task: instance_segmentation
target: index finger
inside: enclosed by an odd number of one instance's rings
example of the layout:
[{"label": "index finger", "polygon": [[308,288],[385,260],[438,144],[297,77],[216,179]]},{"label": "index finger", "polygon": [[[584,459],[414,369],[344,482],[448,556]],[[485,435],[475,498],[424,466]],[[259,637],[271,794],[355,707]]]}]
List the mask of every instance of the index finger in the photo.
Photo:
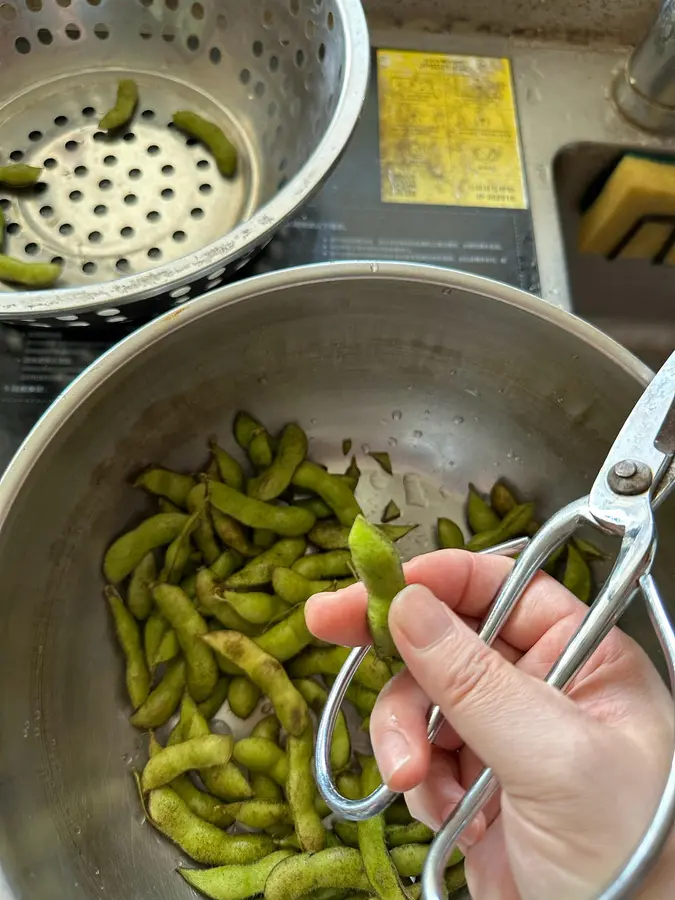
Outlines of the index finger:
[{"label": "index finger", "polygon": [[[460,615],[480,619],[484,617],[513,565],[513,561],[504,557],[476,554],[460,550],[440,550],[417,557],[403,566],[407,584],[422,584]],[[534,578],[500,633],[504,640],[520,651],[528,651],[556,622],[586,607],[555,580],[541,572]],[[356,584],[337,592],[316,594],[307,601],[305,609],[307,626],[317,638],[347,646],[361,646],[372,643],[366,625],[366,592],[362,584]]]}]

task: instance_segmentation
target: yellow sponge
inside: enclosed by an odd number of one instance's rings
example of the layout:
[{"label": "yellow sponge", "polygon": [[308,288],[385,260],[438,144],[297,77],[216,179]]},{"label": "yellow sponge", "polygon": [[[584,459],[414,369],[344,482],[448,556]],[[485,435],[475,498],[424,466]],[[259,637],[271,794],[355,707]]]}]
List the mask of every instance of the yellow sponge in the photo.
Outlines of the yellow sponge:
[{"label": "yellow sponge", "polygon": [[580,252],[600,254],[612,259],[638,258],[675,264],[675,165],[629,154],[621,159],[607,180],[598,197],[582,216],[578,243]]}]

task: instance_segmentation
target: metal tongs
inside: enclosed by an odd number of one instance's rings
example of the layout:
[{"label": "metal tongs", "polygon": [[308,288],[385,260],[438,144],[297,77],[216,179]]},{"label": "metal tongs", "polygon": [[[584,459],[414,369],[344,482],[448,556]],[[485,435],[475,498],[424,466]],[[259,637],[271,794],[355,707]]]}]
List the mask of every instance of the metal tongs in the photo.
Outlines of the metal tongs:
[{"label": "metal tongs", "polygon": [[[675,635],[651,572],[656,548],[656,533],[653,511],[675,488],[675,356],[674,352],[643,394],[620,431],[587,496],[570,503],[550,518],[531,539],[518,539],[486,551],[506,555],[521,553],[478,632],[487,645],[492,644],[535,574],[546,561],[584,523],[621,538],[621,546],[612,571],[584,619],[546,678],[546,682],[563,691],[618,621],[638,591],[642,595],[668,664],[671,690],[675,695]],[[349,684],[369,647],[353,649],[332,687],[319,725],[316,747],[317,787],[330,808],[343,818],[354,821],[365,820],[387,808],[397,795],[383,785],[362,800],[348,800],[335,789],[330,766],[330,746],[336,718]],[[431,845],[422,876],[423,900],[443,900],[445,867],[459,836],[498,788],[492,769],[485,768],[447,819]],[[662,849],[675,819],[675,749],[669,775],[652,821],[627,864],[598,895],[596,900],[617,900],[631,896]],[[439,708],[433,706],[428,721],[428,739],[434,741],[444,720]]]}]

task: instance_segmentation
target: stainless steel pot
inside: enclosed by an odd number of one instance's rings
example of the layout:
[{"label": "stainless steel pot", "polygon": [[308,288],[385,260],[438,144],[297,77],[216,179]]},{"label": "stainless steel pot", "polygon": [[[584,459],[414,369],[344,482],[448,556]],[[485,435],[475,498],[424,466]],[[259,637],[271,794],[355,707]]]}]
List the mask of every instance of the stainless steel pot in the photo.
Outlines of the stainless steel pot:
[{"label": "stainless steel pot", "polygon": [[[584,492],[623,420],[651,375],[626,351],[584,323],[517,290],[475,277],[421,266],[373,263],[326,265],[278,273],[228,287],[153,321],[110,351],[76,381],[37,424],[0,484],[0,569],[2,576],[0,686],[0,859],[2,900],[135,900],[189,898],[191,890],[172,872],[181,855],[143,822],[130,768],[144,759],[145,740],[128,725],[121,666],[101,593],[100,564],[105,545],[146,506],[126,480],[138,467],[155,460],[190,468],[203,463],[205,437],[215,432],[227,441],[233,411],[247,407],[274,428],[292,418],[308,426],[313,457],[342,466],[341,439],[390,451],[397,475],[392,482],[372,464],[362,482],[360,499],[368,513],[379,513],[391,496],[421,528],[401,547],[408,556],[431,548],[431,524],[441,512],[459,517],[469,479],[486,488],[503,475],[540,500],[543,515]],[[663,509],[657,577],[664,591],[673,581],[675,508]],[[625,624],[656,658],[655,642],[641,610],[636,607]]]}]

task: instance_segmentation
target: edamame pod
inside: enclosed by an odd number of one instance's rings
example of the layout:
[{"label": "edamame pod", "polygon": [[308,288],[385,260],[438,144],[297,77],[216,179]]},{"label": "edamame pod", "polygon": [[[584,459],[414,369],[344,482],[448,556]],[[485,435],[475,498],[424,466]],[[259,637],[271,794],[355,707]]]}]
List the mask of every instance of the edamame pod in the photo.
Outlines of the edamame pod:
[{"label": "edamame pod", "polygon": [[200,714],[208,721],[216,715],[227,699],[229,680],[228,676],[224,676],[219,679],[213,692],[210,697],[200,703],[198,707]]},{"label": "edamame pod", "polygon": [[392,847],[415,843],[428,843],[434,838],[434,832],[426,825],[417,821],[406,824],[401,824],[387,825],[385,832],[387,846]]},{"label": "edamame pod", "polygon": [[140,621],[146,620],[152,612],[153,604],[151,589],[151,585],[156,579],[157,574],[155,558],[153,552],[148,552],[134,569],[129,584],[127,595],[127,606],[136,619]]},{"label": "edamame pod", "polygon": [[275,715],[271,714],[259,720],[250,732],[250,737],[262,737],[278,743],[280,735],[280,731],[281,727],[278,719]]},{"label": "edamame pod", "polygon": [[225,766],[206,769],[200,772],[201,777],[208,790],[217,797],[230,802],[246,801],[254,796],[254,792],[245,775],[234,762],[229,762]]},{"label": "edamame pod", "polygon": [[256,528],[253,533],[253,544],[262,550],[266,550],[271,548],[277,540],[277,537],[273,531],[266,529]]},{"label": "edamame pod", "polygon": [[191,476],[160,467],[150,467],[142,472],[135,480],[134,486],[139,487],[154,495],[166,498],[172,503],[179,507],[186,507],[188,496],[196,484],[195,479]]},{"label": "edamame pod", "polygon": [[251,780],[251,785],[256,798],[283,802],[284,798],[284,793],[281,787],[269,776],[261,772],[259,773],[253,773]]},{"label": "edamame pod", "polygon": [[592,587],[592,579],[589,566],[572,542],[568,546],[567,559],[562,583],[571,593],[587,605],[591,597]]},{"label": "edamame pod", "polygon": [[225,484],[238,491],[243,491],[245,481],[243,470],[239,462],[213,440],[210,443],[210,449],[221,479]]},{"label": "edamame pod", "polygon": [[346,821],[335,821],[333,827],[336,834],[344,845],[357,848],[359,847],[358,834],[358,830],[356,822]]},{"label": "edamame pod", "polygon": [[490,502],[493,509],[500,518],[504,518],[509,512],[519,504],[512,491],[503,482],[499,481],[493,485],[490,494]]},{"label": "edamame pod", "polygon": [[42,172],[42,168],[19,163],[20,164],[9,164],[4,166],[0,166],[0,183],[12,187],[21,188],[35,185],[39,179]]},{"label": "edamame pod", "polygon": [[227,546],[237,551],[241,556],[249,558],[257,556],[261,551],[249,538],[243,525],[230,515],[226,515],[216,508],[212,508],[211,513],[214,529],[221,541]]},{"label": "edamame pod", "polygon": [[478,534],[496,529],[500,526],[501,520],[499,516],[477,491],[473,485],[470,485],[467,506],[467,515],[469,526],[474,534]]},{"label": "edamame pod", "polygon": [[[404,877],[420,877],[429,849],[427,844],[414,843],[391,848],[390,855],[399,874]],[[448,861],[448,867],[455,866],[463,860],[463,854],[456,848]]]},{"label": "edamame pod", "polygon": [[223,866],[207,869],[188,869],[180,867],[177,870],[190,886],[213,900],[247,900],[263,893],[268,876],[277,864],[290,856],[294,855],[292,850],[277,850],[257,862],[246,865],[237,865]]},{"label": "edamame pod", "polygon": [[190,137],[194,138],[204,144],[212,155],[219,171],[225,177],[231,177],[235,174],[237,166],[237,151],[234,145],[226,136],[222,129],[212,122],[191,111],[182,110],[173,114],[172,118],[174,125]]},{"label": "edamame pod", "polygon": [[440,517],[437,522],[437,527],[438,541],[442,549],[465,549],[465,540],[461,528],[452,520],[445,517]]},{"label": "edamame pod", "polygon": [[305,853],[290,857],[276,865],[269,875],[265,887],[265,900],[298,900],[313,891],[324,888],[338,888],[371,892],[372,888],[367,875],[360,852],[354,848],[336,847],[326,849],[313,854]]},{"label": "edamame pod", "polygon": [[153,590],[153,597],[158,607],[175,631],[186,661],[188,690],[197,703],[209,698],[215,688],[219,675],[215,658],[210,648],[200,639],[208,634],[208,626],[189,599],[178,586],[159,584]]},{"label": "edamame pod", "polygon": [[244,635],[236,632],[220,631],[203,636],[203,640],[218,653],[240,667],[248,676],[270,699],[281,724],[290,735],[300,735],[309,723],[307,704],[292,684],[280,662]]},{"label": "edamame pod", "polygon": [[367,454],[381,467],[383,471],[390,475],[393,475],[393,470],[389,452],[371,451]]},{"label": "edamame pod", "polygon": [[180,513],[183,511],[180,508],[166,498],[162,497],[158,497],[158,511],[161,513]]},{"label": "edamame pod", "polygon": [[177,584],[183,577],[185,569],[188,564],[192,550],[190,538],[198,523],[203,513],[201,509],[190,515],[180,533],[168,547],[165,556],[164,565],[159,577],[159,581],[171,584]]},{"label": "edamame pod", "polygon": [[209,734],[204,736],[185,740],[173,746],[168,746],[162,749],[149,760],[142,774],[141,787],[146,792],[170,783],[174,778],[190,770],[206,769],[212,766],[224,766],[231,758],[234,742],[232,737],[218,734]]},{"label": "edamame pod", "polygon": [[[346,698],[354,705],[361,716],[369,716],[373,709],[378,695],[376,691],[371,690],[353,681],[349,686],[346,693]],[[330,687],[334,680],[333,676],[323,675],[326,681]]]},{"label": "edamame pod", "polygon": [[607,558],[607,555],[593,543],[582,538],[574,537],[572,541],[578,551],[585,560],[602,560]]},{"label": "edamame pod", "polygon": [[210,566],[220,557],[221,552],[215,534],[214,529],[209,511],[207,494],[205,485],[197,484],[188,494],[186,501],[189,513],[203,512],[198,520],[192,536],[195,544],[202,555],[204,562]]},{"label": "edamame pod", "polygon": [[322,850],[325,845],[325,830],[315,806],[316,790],[312,770],[313,749],[314,745],[312,724],[308,722],[304,730],[299,734],[289,734],[287,744],[289,771],[285,789],[296,833],[302,850],[313,853]]},{"label": "edamame pod", "polygon": [[228,692],[228,702],[231,710],[239,719],[247,719],[252,713],[256,707],[260,698],[261,694],[260,688],[247,677],[243,676],[235,676],[231,680]]},{"label": "edamame pod", "polygon": [[126,685],[128,694],[134,709],[139,708],[148,699],[150,688],[150,674],[147,667],[141,640],[140,628],[136,620],[124,604],[118,592],[111,586],[106,586],[104,592],[113,617],[118,640],[126,661]]},{"label": "edamame pod", "polygon": [[154,610],[145,622],[143,638],[144,644],[144,651],[147,664],[152,673],[157,664],[156,659],[163,637],[169,627],[168,623],[162,614],[158,611]]},{"label": "edamame pod", "polygon": [[285,662],[300,653],[312,641],[312,636],[306,625],[303,603],[291,610],[280,620],[254,639],[258,647],[281,662]]},{"label": "edamame pod", "polygon": [[[241,632],[250,635],[257,633],[259,629],[240,616],[230,605],[223,603],[221,599],[216,593],[216,585],[212,570],[202,569],[197,574],[196,585],[199,609],[206,615],[214,617],[224,626]],[[239,670],[235,667],[230,666],[226,670],[227,674],[240,674]]]},{"label": "edamame pod", "polygon": [[[357,822],[357,829],[359,846],[368,878],[380,900],[406,900],[404,889],[397,871],[387,849],[385,838],[385,822],[383,812],[366,820]],[[366,796],[376,789],[382,782],[374,757],[361,758],[362,769],[361,784],[361,793]]]},{"label": "edamame pod", "polygon": [[[313,544],[321,549],[328,550],[349,549],[349,528],[345,527],[334,521],[318,521],[308,534],[308,538]],[[395,542],[404,537],[417,527],[417,525],[385,525],[377,526],[388,539]]]},{"label": "edamame pod", "polygon": [[99,127],[104,130],[110,131],[115,130],[129,123],[131,120],[138,102],[138,89],[135,81],[128,79],[122,79],[118,83],[116,102],[114,106],[103,116],[99,122]]},{"label": "edamame pod", "polygon": [[144,704],[131,716],[130,721],[135,727],[143,729],[157,728],[164,724],[171,716],[179,705],[185,684],[185,662],[181,659],[177,659],[170,663],[162,679],[154,690],[152,690]]},{"label": "edamame pod", "polygon": [[156,548],[170,543],[180,534],[188,519],[187,515],[176,513],[161,513],[148,518],[136,528],[122,535],[110,546],[105,555],[103,570],[107,580],[115,584],[127,577],[136,567],[147,553]]},{"label": "edamame pod", "polygon": [[258,476],[248,482],[247,491],[248,495],[262,501],[270,501],[280,496],[289,486],[296,470],[303,461],[307,452],[307,438],[305,432],[296,424],[290,423],[283,430],[280,438],[275,456],[270,466]]},{"label": "edamame pod", "polygon": [[210,567],[213,578],[220,581],[224,581],[243,564],[243,557],[235,550],[228,547],[216,560]]},{"label": "edamame pod", "polygon": [[267,469],[272,463],[274,456],[274,452],[275,444],[274,440],[263,427],[254,436],[248,448],[248,455],[254,467],[260,471]]},{"label": "edamame pod", "polygon": [[314,514],[317,519],[326,519],[333,516],[333,512],[329,506],[319,497],[304,497],[294,500],[294,505],[310,510]]},{"label": "edamame pod", "polygon": [[[327,648],[308,648],[290,662],[287,671],[292,678],[309,677],[316,675],[337,675],[352,650],[348,647],[334,646]],[[357,670],[355,677],[355,681],[374,691],[380,691],[390,678],[390,672],[385,662],[379,659],[370,651]]]},{"label": "edamame pod", "polygon": [[292,483],[295,487],[315,493],[331,508],[342,525],[349,527],[361,512],[360,508],[351,490],[338,476],[332,475],[314,463],[305,460],[296,470],[292,479]]},{"label": "edamame pod", "polygon": [[268,584],[272,579],[274,570],[279,567],[287,567],[291,565],[306,551],[306,541],[304,537],[296,537],[283,539],[277,542],[270,548],[264,551],[248,563],[239,571],[231,575],[225,582],[225,587],[230,590],[254,590]]},{"label": "edamame pod", "polygon": [[36,289],[43,289],[51,287],[61,275],[62,267],[56,263],[30,262],[0,253],[0,281]]},{"label": "edamame pod", "polygon": [[273,570],[272,585],[275,592],[286,604],[295,605],[304,602],[314,594],[333,589],[334,580],[311,581],[289,568],[277,567]]},{"label": "edamame pod", "polygon": [[[342,712],[338,712],[331,746],[330,759],[333,772],[337,772],[346,767],[351,757],[351,742],[346,722]],[[312,679],[298,679],[293,681],[293,684],[305,700],[312,711],[319,717],[328,698],[328,691]]]},{"label": "edamame pod", "polygon": [[388,825],[402,825],[409,824],[414,821],[411,815],[407,805],[404,799],[400,799],[391,804],[385,811],[385,820]]},{"label": "edamame pod", "polygon": [[315,516],[308,510],[290,506],[275,506],[244,495],[221,483],[211,482],[211,504],[223,513],[252,528],[267,528],[284,537],[298,537],[307,533],[314,526]]},{"label": "edamame pod", "polygon": [[161,787],[150,792],[147,805],[148,818],[157,829],[176,844],[189,856],[197,862],[208,865],[244,864],[257,861],[273,851],[274,844],[271,838],[262,834],[247,834],[231,835],[197,817],[172,789],[167,787]]},{"label": "edamame pod", "polygon": [[173,659],[180,653],[180,646],[178,642],[177,636],[173,628],[169,627],[163,634],[160,642],[152,662],[152,671],[160,665]]},{"label": "edamame pod", "polygon": [[382,514],[381,519],[382,523],[388,523],[401,517],[401,510],[392,498],[387,504]]},{"label": "edamame pod", "polygon": [[467,544],[467,549],[474,552],[478,552],[522,534],[526,531],[533,518],[534,510],[534,503],[523,503],[512,509],[500,523],[498,527],[491,530],[475,534]]},{"label": "edamame pod", "polygon": [[262,592],[246,592],[224,591],[217,595],[223,603],[228,603],[237,614],[252,624],[263,625],[287,610],[288,606],[277,596]]},{"label": "edamame pod", "polygon": [[285,788],[289,770],[287,755],[276,743],[261,737],[239,739],[235,744],[233,752],[234,759],[252,772],[259,772],[267,775],[283,788]]},{"label": "edamame pod", "polygon": [[261,430],[265,430],[261,423],[251,415],[244,411],[239,411],[235,416],[233,424],[233,433],[236,441],[242,449],[248,450],[250,444],[253,439]]},{"label": "edamame pod", "polygon": [[351,530],[349,540],[351,554],[355,570],[365,587],[368,595],[367,608],[367,623],[373,642],[374,651],[380,657],[386,659],[400,656],[389,631],[388,620],[389,609],[396,595],[405,588],[405,580],[400,560],[392,543],[373,525],[362,516],[357,516]]},{"label": "edamame pod", "polygon": [[291,824],[292,820],[290,807],[285,803],[276,801],[259,799],[253,799],[237,803],[228,804],[228,812],[240,823],[248,827],[263,830],[276,825]]},{"label": "edamame pod", "polygon": [[309,580],[324,580],[351,576],[353,572],[351,557],[349,550],[336,550],[323,553],[315,553],[298,559],[292,566],[292,570]]}]

